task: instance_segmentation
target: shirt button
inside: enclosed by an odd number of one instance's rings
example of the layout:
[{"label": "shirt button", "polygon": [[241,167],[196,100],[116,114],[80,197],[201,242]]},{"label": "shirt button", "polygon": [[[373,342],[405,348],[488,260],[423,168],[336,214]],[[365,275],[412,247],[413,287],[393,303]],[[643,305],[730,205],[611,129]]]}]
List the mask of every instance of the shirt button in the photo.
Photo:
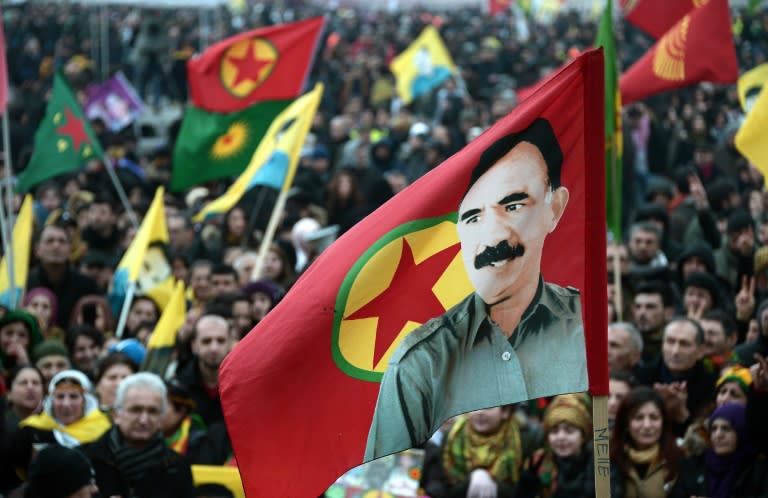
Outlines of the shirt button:
[{"label": "shirt button", "polygon": [[511,353],[507,351],[504,351],[502,355],[502,360],[505,361],[509,361],[511,358]]}]

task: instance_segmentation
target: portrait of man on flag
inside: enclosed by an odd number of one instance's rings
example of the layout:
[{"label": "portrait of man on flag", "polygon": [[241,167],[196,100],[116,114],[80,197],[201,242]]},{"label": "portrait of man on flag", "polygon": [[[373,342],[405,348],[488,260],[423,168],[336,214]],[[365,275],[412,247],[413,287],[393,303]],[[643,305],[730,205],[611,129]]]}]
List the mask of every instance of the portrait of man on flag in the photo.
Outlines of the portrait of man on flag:
[{"label": "portrait of man on flag", "polygon": [[365,452],[365,461],[418,445],[426,440],[450,417],[482,407],[498,406],[546,396],[588,390],[587,363],[579,290],[544,281],[541,268],[545,240],[557,227],[567,207],[570,194],[567,186],[561,184],[561,171],[564,161],[563,152],[550,122],[538,117],[526,129],[500,137],[482,153],[470,176],[469,184],[459,204],[456,224],[464,266],[475,291],[441,315],[425,323],[406,336],[392,355],[382,380]]}]

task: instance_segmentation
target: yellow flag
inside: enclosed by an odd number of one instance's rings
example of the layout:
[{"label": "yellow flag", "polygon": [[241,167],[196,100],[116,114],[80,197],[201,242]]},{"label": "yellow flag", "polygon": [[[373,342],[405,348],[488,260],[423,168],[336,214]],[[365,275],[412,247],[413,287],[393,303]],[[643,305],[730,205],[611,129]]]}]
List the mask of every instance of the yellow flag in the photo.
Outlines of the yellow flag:
[{"label": "yellow flag", "polygon": [[10,306],[11,291],[15,293],[15,304],[19,305],[26,289],[31,248],[31,243],[33,228],[33,198],[30,194],[26,195],[19,212],[13,230],[12,238],[13,264],[13,272],[14,284],[10,284],[8,266],[5,255],[0,261],[0,303],[6,306]]},{"label": "yellow flag", "polygon": [[738,79],[737,88],[739,99],[743,112],[749,113],[763,86],[768,80],[768,63],[764,63],[746,72]]},{"label": "yellow flag", "polygon": [[323,85],[318,83],[312,91],[299,98],[277,116],[259,144],[247,168],[222,196],[211,202],[195,215],[194,220],[201,221],[208,217],[225,213],[235,206],[247,191],[257,185],[269,186],[278,190],[287,191],[291,186],[298,164],[300,153],[323,93]]},{"label": "yellow flag", "polygon": [[237,467],[229,466],[192,465],[191,469],[195,486],[201,486],[207,484],[217,484],[226,487],[232,494],[236,498],[245,498],[245,494],[239,472]]},{"label": "yellow flag", "polygon": [[754,105],[747,115],[745,120],[741,126],[735,137],[735,144],[740,153],[748,159],[762,173],[764,177],[768,177],[768,90],[764,86]]},{"label": "yellow flag", "polygon": [[136,294],[151,297],[162,311],[167,304],[173,289],[173,276],[172,269],[167,256],[167,247],[169,240],[163,201],[164,189],[159,187],[136,235],[120,261],[113,278],[112,293],[117,296],[124,296],[129,285],[136,283]]},{"label": "yellow flag", "polygon": [[405,50],[391,61],[390,69],[396,78],[397,93],[406,105],[422,95],[432,90],[452,75],[458,73],[455,65],[437,29],[433,25],[428,25],[414,42]]},{"label": "yellow flag", "polygon": [[177,332],[184,324],[186,313],[185,285],[183,281],[177,280],[170,298],[161,315],[148,342],[147,349],[150,350],[175,346]]}]

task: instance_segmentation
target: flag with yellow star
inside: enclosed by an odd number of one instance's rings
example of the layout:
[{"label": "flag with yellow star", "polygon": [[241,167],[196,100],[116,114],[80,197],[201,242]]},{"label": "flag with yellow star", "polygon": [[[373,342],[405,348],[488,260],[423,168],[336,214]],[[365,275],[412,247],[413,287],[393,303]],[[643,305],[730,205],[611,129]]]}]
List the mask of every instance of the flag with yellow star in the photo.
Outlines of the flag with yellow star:
[{"label": "flag with yellow star", "polygon": [[76,170],[90,160],[103,157],[104,153],[71,89],[62,75],[57,71],[54,76],[53,90],[47,107],[45,116],[35,135],[33,154],[27,166],[18,176],[17,190],[24,193],[41,182],[58,175]]},{"label": "flag with yellow star", "polygon": [[174,150],[170,190],[181,191],[197,184],[212,180],[236,176],[242,173],[248,165],[258,145],[274,119],[294,101],[290,99],[286,100],[259,102],[240,111],[231,113],[212,113],[190,105],[186,109]]},{"label": "flag with yellow star", "polygon": [[[483,201],[497,213],[506,212],[510,225],[538,231],[547,242],[536,251],[543,281],[579,289],[586,353],[585,368],[567,367],[566,376],[588,376],[590,394],[605,396],[608,390],[605,248],[606,240],[605,194],[604,73],[602,50],[589,50],[547,80],[537,91],[474,141],[409,186],[349,230],[319,255],[274,309],[228,354],[219,371],[219,387],[224,415],[247,496],[307,497],[321,495],[341,473],[363,462],[381,386],[404,344],[411,344],[436,330],[431,324],[450,323],[438,332],[443,340],[469,343],[466,326],[477,307],[466,307],[475,290],[465,260],[477,262],[479,246],[459,240],[458,224],[480,224],[488,238],[527,237],[478,222],[480,207],[457,213],[475,170],[488,149],[500,150],[495,145],[535,123],[549,123],[563,153],[560,181],[569,191],[568,207],[555,227],[549,225],[550,210],[538,221],[513,221],[524,210],[553,203],[542,185],[538,194],[500,182],[500,190]],[[501,382],[516,382],[511,377],[483,384],[489,377],[465,371],[478,392],[491,392],[484,400],[474,397],[463,407],[469,410],[502,404]],[[443,346],[421,342],[436,359],[428,375],[440,376],[470,352],[460,346],[451,357]],[[560,354],[572,347],[553,336],[545,352],[558,370]],[[512,355],[488,351],[488,368],[502,370]],[[462,322],[465,334],[453,334],[454,319],[429,321],[446,313]],[[494,255],[493,274],[500,275],[511,267]],[[444,419],[425,403],[418,415]],[[401,385],[412,393],[424,392],[407,380]],[[407,422],[396,428],[398,418],[391,426],[406,434]],[[520,184],[529,185],[526,173],[521,173]],[[566,313],[565,307],[557,307],[556,314]],[[476,339],[484,344],[488,335]]]},{"label": "flag with yellow star", "polygon": [[187,63],[190,94],[194,106],[213,112],[234,112],[259,101],[293,99],[301,94],[312,64],[314,54],[324,23],[324,17],[317,17],[299,21],[262,28],[239,34],[221,41]]}]

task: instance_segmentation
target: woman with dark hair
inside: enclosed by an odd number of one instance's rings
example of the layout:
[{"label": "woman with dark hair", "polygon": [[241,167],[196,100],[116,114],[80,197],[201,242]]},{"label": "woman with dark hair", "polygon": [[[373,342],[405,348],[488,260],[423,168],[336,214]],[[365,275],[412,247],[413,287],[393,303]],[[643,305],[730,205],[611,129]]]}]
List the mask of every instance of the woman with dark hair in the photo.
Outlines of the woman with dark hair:
[{"label": "woman with dark hair", "polygon": [[103,349],[104,343],[104,337],[100,331],[91,325],[84,324],[69,328],[67,332],[66,344],[70,355],[70,360],[74,368],[84,373],[91,379],[94,377],[98,360]]},{"label": "woman with dark hair", "polygon": [[18,427],[19,422],[29,416],[39,412],[44,395],[44,381],[42,373],[35,367],[31,365],[20,365],[11,370],[8,380],[9,389],[5,396],[6,404],[5,417],[6,435],[12,434]]},{"label": "woman with dark hair", "polygon": [[105,412],[109,412],[114,402],[117,389],[122,379],[138,371],[138,367],[130,357],[123,353],[119,352],[112,352],[102,359],[98,366],[95,379],[95,393],[99,402],[100,409]]},{"label": "woman with dark hair", "polygon": [[287,254],[279,244],[273,243],[269,248],[265,257],[261,271],[261,278],[270,280],[278,285],[286,292],[294,282],[296,278],[296,274]]},{"label": "woman with dark hair", "polygon": [[611,439],[611,460],[615,464],[624,480],[625,498],[657,498],[665,496],[677,477],[678,473],[678,461],[682,455],[676,445],[672,422],[669,418],[663,400],[657,392],[645,385],[633,389],[621,403],[618,409]]},{"label": "woman with dark hair", "polygon": [[70,327],[85,324],[93,326],[104,334],[113,333],[115,324],[110,305],[107,299],[98,295],[85,295],[76,302],[70,320]]},{"label": "woman with dark hair", "polygon": [[43,340],[39,327],[39,323],[36,317],[25,311],[19,310],[9,310],[0,319],[0,368],[4,368],[3,374],[15,366],[29,364],[34,347]]},{"label": "woman with dark hair", "polygon": [[54,325],[56,323],[58,314],[58,299],[52,291],[45,287],[36,287],[28,291],[23,298],[22,303],[23,309],[37,317],[40,325],[42,335],[46,338],[53,337],[63,337],[63,331]]},{"label": "woman with dark hair", "polygon": [[358,180],[355,174],[348,170],[337,171],[327,184],[326,201],[326,207],[328,215],[328,225],[351,226],[350,217],[358,216],[357,210],[363,203],[364,199],[363,194],[359,186]]},{"label": "woman with dark hair", "polygon": [[156,323],[160,315],[160,309],[156,302],[148,296],[135,296],[129,309],[125,325],[125,329],[122,338],[136,338],[142,324],[149,322]]},{"label": "woman with dark hair", "polygon": [[746,427],[746,405],[739,403],[726,403],[719,406],[708,419],[710,446],[703,454],[687,458],[681,462],[680,477],[669,496],[673,498],[689,498],[693,496],[705,496],[709,498],[739,498],[768,496],[768,465],[764,458],[757,458],[757,453],[749,439]]}]

